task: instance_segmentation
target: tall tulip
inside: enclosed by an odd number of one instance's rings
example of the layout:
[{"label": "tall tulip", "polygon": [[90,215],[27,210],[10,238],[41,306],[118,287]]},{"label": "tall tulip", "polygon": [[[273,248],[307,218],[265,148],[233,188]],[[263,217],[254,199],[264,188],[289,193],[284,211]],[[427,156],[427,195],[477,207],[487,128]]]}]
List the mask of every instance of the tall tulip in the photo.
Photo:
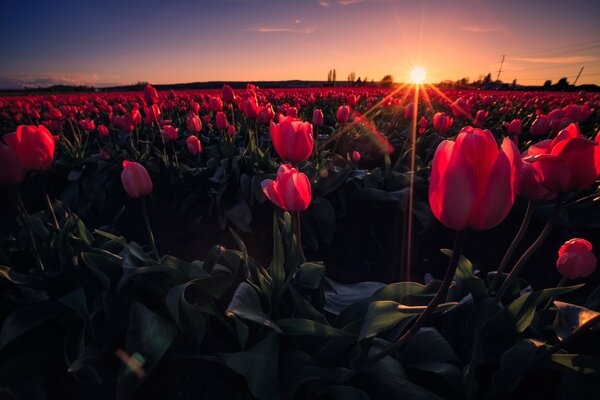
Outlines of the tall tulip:
[{"label": "tall tulip", "polygon": [[312,122],[313,126],[318,127],[322,126],[324,121],[324,116],[322,110],[320,109],[315,108],[313,112]]},{"label": "tall tulip", "polygon": [[158,94],[155,88],[150,85],[146,85],[144,89],[144,98],[147,104],[149,105],[153,104],[157,104],[159,100]]},{"label": "tall tulip", "polygon": [[191,113],[187,117],[186,121],[187,125],[189,131],[193,133],[199,133],[202,129],[202,123],[200,118],[197,114]]},{"label": "tall tulip", "polygon": [[262,189],[267,198],[279,207],[286,211],[297,212],[306,210],[310,204],[312,197],[311,187],[310,182],[307,176],[288,164],[282,164],[279,169],[275,180],[267,179],[262,182]]},{"label": "tall tulip", "polygon": [[153,188],[153,183],[145,167],[139,163],[125,160],[123,162],[123,170],[121,174],[121,180],[126,193],[133,198],[138,198],[141,196],[147,195],[151,193]]},{"label": "tall tulip", "polygon": [[226,114],[224,112],[220,111],[216,113],[215,120],[217,129],[221,130],[225,130],[227,129],[229,125]]},{"label": "tall tulip", "polygon": [[433,213],[445,226],[459,231],[467,228],[483,230],[492,228],[504,220],[513,206],[520,167],[520,159],[517,146],[509,139],[505,138],[499,150],[491,131],[466,126],[460,132],[455,142],[444,140],[438,147],[434,156],[429,191],[429,200]]},{"label": "tall tulip", "polygon": [[232,88],[228,85],[224,85],[222,89],[222,97],[225,102],[230,104],[234,102],[235,98],[235,94]]},{"label": "tall tulip", "polygon": [[41,171],[48,170],[52,164],[54,158],[55,142],[53,137],[46,127],[42,126],[26,125],[20,125],[17,129],[16,133],[12,133],[4,136],[5,141],[18,155],[22,165],[27,170],[34,170]]},{"label": "tall tulip", "polygon": [[288,161],[294,163],[304,161],[312,154],[314,142],[313,137],[313,130],[311,124],[291,117],[286,117],[280,116],[278,125],[271,121],[270,128],[270,133],[275,150],[282,160]]}]

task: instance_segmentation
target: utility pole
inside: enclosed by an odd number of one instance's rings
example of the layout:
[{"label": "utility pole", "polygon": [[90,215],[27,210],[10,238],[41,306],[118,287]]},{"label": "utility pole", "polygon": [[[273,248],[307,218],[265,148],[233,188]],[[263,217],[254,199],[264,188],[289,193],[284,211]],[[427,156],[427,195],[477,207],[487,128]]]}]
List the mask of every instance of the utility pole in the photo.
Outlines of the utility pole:
[{"label": "utility pole", "polygon": [[498,83],[502,69],[503,64],[505,59],[505,55],[502,55],[502,57],[499,69],[497,74],[497,78],[496,80]]},{"label": "utility pole", "polygon": [[585,67],[581,67],[581,68],[575,79],[574,83],[573,81],[573,87],[576,84],[581,75],[584,68]]}]

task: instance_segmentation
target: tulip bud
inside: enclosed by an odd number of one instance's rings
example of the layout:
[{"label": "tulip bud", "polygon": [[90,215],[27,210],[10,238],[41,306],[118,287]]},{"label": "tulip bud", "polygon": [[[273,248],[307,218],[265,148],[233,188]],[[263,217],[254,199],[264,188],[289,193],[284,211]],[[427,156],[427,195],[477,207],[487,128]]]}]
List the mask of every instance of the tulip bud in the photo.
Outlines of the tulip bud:
[{"label": "tulip bud", "polygon": [[221,98],[217,97],[211,97],[209,103],[209,107],[212,112],[222,111],[223,106]]},{"label": "tulip bud", "polygon": [[160,132],[162,137],[166,143],[166,141],[173,141],[177,139],[178,133],[178,129],[175,128],[170,125],[166,125],[164,126],[163,126]]},{"label": "tulip bud", "polygon": [[103,137],[107,137],[109,136],[109,132],[108,128],[104,125],[99,125],[97,129],[98,133]]},{"label": "tulip bud", "polygon": [[359,161],[360,161],[361,157],[360,153],[357,151],[353,151],[352,154],[352,161],[356,163]]},{"label": "tulip bud", "polygon": [[222,89],[222,97],[225,102],[230,104],[234,102],[235,98],[235,94],[232,88],[228,85],[224,85]]},{"label": "tulip bud", "polygon": [[202,129],[202,123],[199,116],[195,114],[191,113],[187,117],[186,121],[187,125],[189,131],[193,133],[199,133]]},{"label": "tulip bud", "polygon": [[578,278],[584,278],[590,275],[595,271],[597,264],[596,256],[591,252],[592,246],[590,242],[584,239],[576,238],[567,241],[559,250],[556,265],[559,273],[565,277],[572,280]]},{"label": "tulip bud", "polygon": [[225,130],[227,129],[229,125],[226,114],[224,112],[220,111],[219,113],[218,111],[215,117],[216,125],[217,129],[221,130]]},{"label": "tulip bud", "polygon": [[159,99],[158,94],[155,88],[154,88],[150,85],[146,85],[144,89],[144,98],[147,104],[149,105],[158,103]]},{"label": "tulip bud", "polygon": [[202,148],[200,140],[195,136],[189,136],[186,140],[186,146],[189,153],[193,156],[194,156],[202,152]]},{"label": "tulip bud", "polygon": [[233,137],[236,135],[236,130],[234,126],[233,125],[229,125],[227,132],[228,136]]},{"label": "tulip bud", "polygon": [[314,109],[313,113],[312,122],[313,126],[319,127],[323,125],[324,120],[324,116],[322,110],[320,109]]},{"label": "tulip bud", "polygon": [[336,114],[336,120],[340,123],[344,123],[348,122],[350,115],[350,107],[348,106],[340,106],[337,111]]},{"label": "tulip bud", "polygon": [[547,116],[541,115],[536,118],[536,119],[532,124],[530,130],[530,134],[536,136],[542,136],[547,134],[549,129],[549,121]]},{"label": "tulip bud", "polygon": [[454,119],[442,112],[439,112],[434,115],[433,122],[434,127],[438,132],[442,134],[446,132],[452,125],[453,124],[453,120]]},{"label": "tulip bud", "polygon": [[415,107],[414,103],[410,102],[412,103],[408,103],[404,109],[403,115],[405,120],[409,121],[413,119],[413,115]]},{"label": "tulip bud", "polygon": [[152,191],[153,185],[150,177],[145,167],[138,163],[125,160],[123,163],[123,170],[121,174],[121,181],[126,192],[130,197],[135,198],[150,194]]},{"label": "tulip bud", "polygon": [[508,134],[511,135],[517,135],[521,133],[522,127],[522,123],[520,119],[514,119],[514,120],[509,123],[510,122],[504,122],[503,125],[506,129]]}]

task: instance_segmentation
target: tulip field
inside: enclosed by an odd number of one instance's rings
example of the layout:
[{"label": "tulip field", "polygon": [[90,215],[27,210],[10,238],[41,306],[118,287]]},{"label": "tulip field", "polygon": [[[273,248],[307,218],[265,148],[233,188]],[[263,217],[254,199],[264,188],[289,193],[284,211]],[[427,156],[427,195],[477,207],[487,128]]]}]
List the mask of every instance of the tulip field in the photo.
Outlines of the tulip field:
[{"label": "tulip field", "polygon": [[600,397],[600,274],[596,271],[600,245],[600,93],[443,90],[423,83],[398,87],[332,87],[265,89],[250,84],[240,89],[160,91],[149,85],[140,91],[0,96],[0,399],[486,399],[591,399]]}]

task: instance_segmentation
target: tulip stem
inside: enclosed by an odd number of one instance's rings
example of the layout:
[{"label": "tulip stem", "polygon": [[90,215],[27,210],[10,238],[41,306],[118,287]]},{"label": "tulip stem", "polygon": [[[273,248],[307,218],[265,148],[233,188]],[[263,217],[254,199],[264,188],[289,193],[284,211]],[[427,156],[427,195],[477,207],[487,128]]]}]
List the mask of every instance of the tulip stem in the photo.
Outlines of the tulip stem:
[{"label": "tulip stem", "polygon": [[542,245],[549,235],[553,227],[560,210],[561,206],[562,197],[558,195],[554,208],[550,217],[543,230],[535,241],[525,252],[519,259],[512,269],[507,278],[503,283],[496,295],[498,302],[502,301],[502,298],[512,282],[517,276],[523,267],[529,259],[538,249]]},{"label": "tulip stem", "polygon": [[500,278],[518,245],[526,232],[531,220],[533,213],[534,208],[534,203],[531,199],[528,202],[526,211],[520,227],[517,234],[514,238],[503,258],[491,283],[489,287],[489,291],[494,291],[500,281]]},{"label": "tulip stem", "polygon": [[391,354],[403,348],[413,336],[417,333],[437,307],[440,304],[445,300],[457,268],[465,238],[465,231],[458,231],[456,235],[451,258],[441,285],[434,297],[427,306],[425,310],[421,313],[415,322],[408,331],[403,334],[397,341],[391,344],[381,351],[368,359],[361,365],[342,379],[346,380],[361,370],[370,366]]},{"label": "tulip stem", "polygon": [[305,259],[302,247],[301,232],[301,223],[300,212],[296,212],[295,215],[295,228],[297,247],[298,254],[299,260],[301,264],[305,262]]},{"label": "tulip stem", "polygon": [[60,225],[57,218],[50,198],[48,192],[43,173],[41,173],[41,177],[42,189],[47,205],[48,209],[50,212],[54,226],[57,231],[60,230]]},{"label": "tulip stem", "polygon": [[158,252],[156,246],[153,233],[151,227],[148,215],[145,196],[141,196],[140,199],[145,225],[153,253],[157,261],[160,261],[160,257]]}]

